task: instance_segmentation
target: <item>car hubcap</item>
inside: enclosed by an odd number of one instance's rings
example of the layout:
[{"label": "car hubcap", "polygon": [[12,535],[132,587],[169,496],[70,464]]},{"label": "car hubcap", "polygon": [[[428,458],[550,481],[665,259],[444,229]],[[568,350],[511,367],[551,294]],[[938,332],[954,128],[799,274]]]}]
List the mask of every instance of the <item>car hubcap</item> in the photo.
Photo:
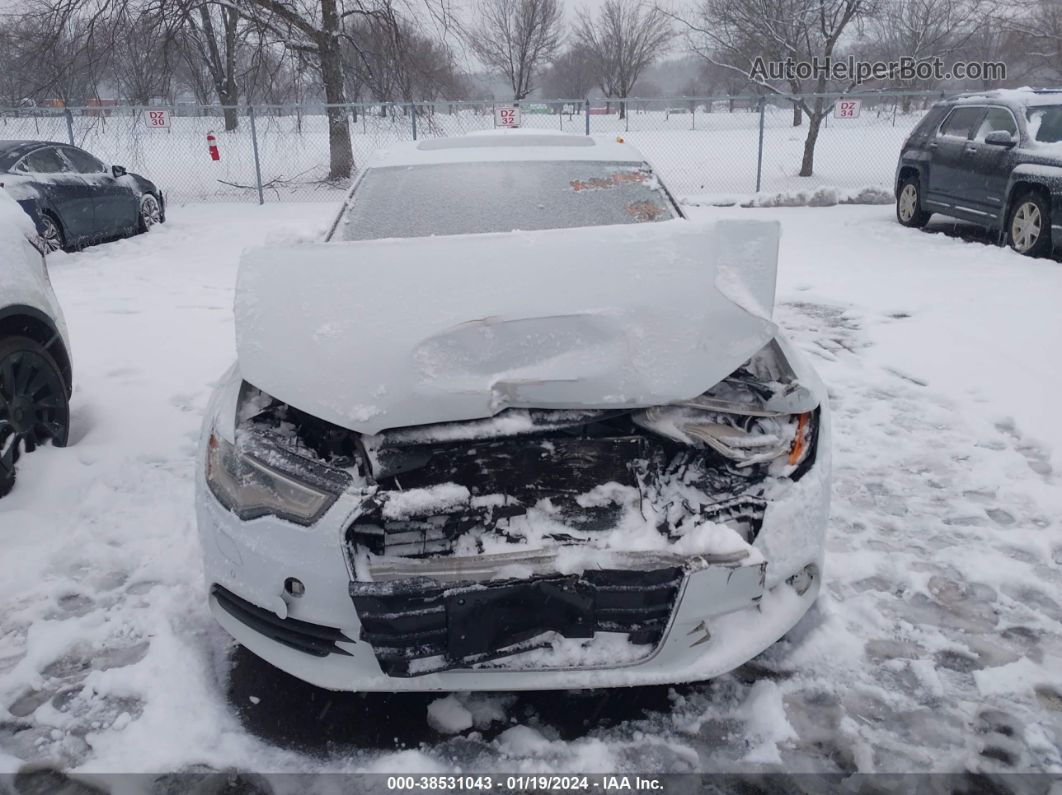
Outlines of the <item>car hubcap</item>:
[{"label": "car hubcap", "polygon": [[1042,224],[1042,215],[1037,205],[1031,202],[1026,202],[1016,210],[1012,224],[1011,235],[1013,246],[1020,252],[1026,252],[1034,246],[1040,237]]},{"label": "car hubcap", "polygon": [[22,446],[29,452],[49,439],[61,444],[66,442],[68,423],[68,406],[63,382],[49,361],[35,351],[17,351],[0,360],[0,479],[11,474]]},{"label": "car hubcap", "polygon": [[142,217],[145,227],[150,227],[160,222],[161,218],[161,214],[158,202],[153,196],[145,196],[142,201],[141,210]]},{"label": "car hubcap", "polygon": [[917,204],[917,191],[914,185],[908,184],[902,189],[899,201],[899,213],[902,220],[906,222],[910,221],[913,217],[915,213]]},{"label": "car hubcap", "polygon": [[61,243],[59,231],[54,221],[45,216],[42,223],[42,229],[41,238],[44,242],[45,246],[48,251],[56,251],[61,248]]}]

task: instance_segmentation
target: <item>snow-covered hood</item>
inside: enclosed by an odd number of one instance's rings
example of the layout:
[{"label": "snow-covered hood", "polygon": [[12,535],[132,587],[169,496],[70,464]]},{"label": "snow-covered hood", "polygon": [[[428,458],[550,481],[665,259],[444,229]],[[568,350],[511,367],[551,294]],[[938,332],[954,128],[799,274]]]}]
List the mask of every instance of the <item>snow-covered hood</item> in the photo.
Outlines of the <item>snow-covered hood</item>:
[{"label": "snow-covered hood", "polygon": [[244,378],[265,392],[319,418],[362,433],[421,424],[487,418],[506,408],[615,408],[654,405],[695,397],[728,375],[776,335],[773,311],[779,230],[776,222],[726,220],[706,223],[676,220],[653,224],[408,239],[290,244],[248,251],[241,262],[236,295],[236,334],[239,365]]}]

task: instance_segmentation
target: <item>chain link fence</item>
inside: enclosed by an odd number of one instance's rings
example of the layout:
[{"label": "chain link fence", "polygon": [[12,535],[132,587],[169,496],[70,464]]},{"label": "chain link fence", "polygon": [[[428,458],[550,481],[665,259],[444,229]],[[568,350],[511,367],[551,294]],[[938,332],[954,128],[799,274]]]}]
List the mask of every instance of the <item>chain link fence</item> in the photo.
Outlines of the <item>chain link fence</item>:
[{"label": "chain link fence", "polygon": [[[663,176],[672,191],[691,203],[799,202],[822,190],[842,201],[889,192],[901,144],[928,106],[941,95],[921,93],[863,95],[855,118],[825,118],[815,148],[813,176],[799,177],[809,125],[806,113],[794,118],[794,97],[716,97],[675,99],[577,100],[521,103],[521,127],[620,137],[637,147]],[[264,106],[230,108],[194,105],[0,109],[0,138],[69,141],[108,161],[155,180],[171,201],[292,201],[337,200],[349,186],[349,180],[329,180],[329,119],[324,105]],[[356,172],[377,150],[402,141],[456,135],[495,127],[495,102],[460,102],[351,104],[341,107],[348,121]],[[166,127],[153,127],[150,111],[166,110]],[[208,147],[208,135],[215,136],[217,160]],[[835,96],[821,98],[832,109]]]}]

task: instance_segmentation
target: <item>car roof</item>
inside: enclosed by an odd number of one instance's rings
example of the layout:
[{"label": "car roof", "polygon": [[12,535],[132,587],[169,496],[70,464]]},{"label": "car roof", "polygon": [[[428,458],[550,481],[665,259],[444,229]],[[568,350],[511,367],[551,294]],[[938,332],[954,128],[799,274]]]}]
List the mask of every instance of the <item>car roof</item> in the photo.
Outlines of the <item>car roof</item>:
[{"label": "car roof", "polygon": [[965,94],[949,98],[937,103],[937,107],[949,107],[969,105],[999,104],[1015,109],[1038,106],[1062,105],[1062,89],[1049,89],[1024,87],[1016,89],[1001,89]]},{"label": "car roof", "polygon": [[515,161],[587,161],[633,163],[644,164],[645,158],[636,148],[623,142],[622,136],[608,135],[589,136],[553,130],[524,128],[479,131],[456,136],[398,143],[376,151],[367,166],[373,168],[451,163]]}]

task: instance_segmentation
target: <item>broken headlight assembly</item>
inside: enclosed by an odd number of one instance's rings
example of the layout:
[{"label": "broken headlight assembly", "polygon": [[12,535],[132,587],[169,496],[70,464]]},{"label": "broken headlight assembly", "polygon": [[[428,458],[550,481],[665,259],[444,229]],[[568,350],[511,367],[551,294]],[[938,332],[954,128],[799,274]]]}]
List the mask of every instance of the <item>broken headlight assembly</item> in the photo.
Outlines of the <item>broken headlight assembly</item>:
[{"label": "broken headlight assembly", "polygon": [[775,463],[787,468],[800,466],[810,452],[815,419],[813,411],[794,414],[757,414],[735,413],[697,408],[695,401],[687,403],[653,407],[633,415],[634,422],[645,429],[694,447],[709,447],[739,467],[746,467],[758,464]]},{"label": "broken headlight assembly", "polygon": [[246,445],[230,443],[213,431],[208,442],[206,480],[212,492],[221,504],[244,521],[270,515],[306,526],[313,524],[331,507],[350,482],[349,475],[288,452],[268,442],[268,437],[263,436]]}]

